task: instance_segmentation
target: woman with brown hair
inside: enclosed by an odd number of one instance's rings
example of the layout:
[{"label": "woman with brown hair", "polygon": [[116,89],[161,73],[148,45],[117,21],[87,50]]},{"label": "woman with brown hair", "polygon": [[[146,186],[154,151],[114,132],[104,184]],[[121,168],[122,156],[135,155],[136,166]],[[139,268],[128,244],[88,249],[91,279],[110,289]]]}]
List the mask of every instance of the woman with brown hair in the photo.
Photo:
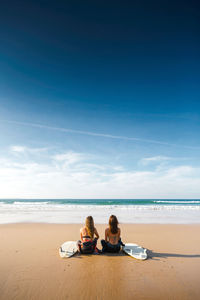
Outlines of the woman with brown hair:
[{"label": "woman with brown hair", "polygon": [[102,252],[111,252],[115,253],[120,251],[121,247],[121,245],[124,246],[124,245],[121,240],[120,235],[121,235],[121,231],[119,227],[118,226],[118,221],[116,216],[115,215],[111,215],[109,219],[109,226],[105,231],[105,240],[101,240],[102,248]]},{"label": "woman with brown hair", "polygon": [[94,252],[98,253],[98,250],[96,246],[99,235],[94,225],[94,221],[92,216],[88,216],[86,219],[85,224],[85,226],[80,229],[81,240],[78,241],[78,246],[79,252],[85,254],[89,254]]}]

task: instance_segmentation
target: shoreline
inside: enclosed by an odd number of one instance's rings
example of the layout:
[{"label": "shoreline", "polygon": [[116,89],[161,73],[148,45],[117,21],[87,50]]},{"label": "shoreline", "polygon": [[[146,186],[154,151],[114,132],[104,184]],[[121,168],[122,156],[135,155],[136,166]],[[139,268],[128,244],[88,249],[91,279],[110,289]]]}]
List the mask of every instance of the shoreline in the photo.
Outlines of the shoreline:
[{"label": "shoreline", "polygon": [[148,199],[144,200],[119,200],[115,199],[109,200],[98,199],[86,200],[81,199],[79,200],[66,200],[53,199],[52,201],[48,200],[17,200],[19,201],[10,200],[0,201],[0,224],[17,223],[27,223],[32,222],[37,223],[70,224],[78,224],[84,222],[87,215],[92,215],[96,224],[106,223],[110,215],[113,214],[117,216],[120,223],[145,224],[200,224],[200,200],[152,200]]},{"label": "shoreline", "polygon": [[[60,299],[118,299],[184,299],[198,299],[200,292],[199,280],[200,274],[200,224],[120,224],[123,243],[131,242],[136,243],[148,249],[149,257],[146,261],[139,261],[124,254],[118,255],[76,255],[69,259],[60,259],[58,252],[59,247],[65,240],[79,240],[79,231],[81,224],[59,224],[37,223],[0,224],[1,245],[0,254],[0,284],[1,300],[22,299]],[[104,237],[105,224],[95,224],[100,235],[100,239]],[[100,249],[100,241],[97,245]]]},{"label": "shoreline", "polygon": [[[71,223],[59,223],[37,222],[33,221],[35,222],[22,222],[4,223],[0,223],[0,226],[7,225],[18,225],[16,224],[23,225],[35,224],[46,225],[44,224],[50,225],[54,225],[63,226],[67,225],[68,226],[79,225],[83,225],[84,223],[85,222]],[[167,225],[177,226],[192,225],[197,226],[199,225],[200,227],[200,222],[198,223],[129,223],[119,222],[119,225],[136,225],[141,226],[146,225],[159,226],[169,226]],[[95,224],[101,226],[105,226],[109,224],[107,223],[96,223],[95,221]]]}]

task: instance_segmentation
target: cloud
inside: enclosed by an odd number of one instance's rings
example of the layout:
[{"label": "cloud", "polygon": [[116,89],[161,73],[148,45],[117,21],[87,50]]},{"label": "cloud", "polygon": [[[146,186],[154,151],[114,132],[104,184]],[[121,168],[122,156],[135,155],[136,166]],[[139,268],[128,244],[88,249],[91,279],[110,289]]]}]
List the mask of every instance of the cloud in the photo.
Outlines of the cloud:
[{"label": "cloud", "polygon": [[22,146],[11,146],[10,149],[12,152],[23,153],[25,152],[26,148]]},{"label": "cloud", "polygon": [[0,120],[0,122],[2,122],[19,125],[24,126],[33,127],[50,130],[62,132],[66,133],[70,133],[84,135],[99,137],[102,137],[112,139],[116,139],[130,141],[142,142],[147,143],[164,145],[172,147],[180,147],[188,149],[200,149],[200,147],[195,147],[188,145],[181,145],[170,143],[163,141],[161,141],[149,139],[135,137],[131,137],[123,136],[113,135],[109,133],[100,133],[89,131],[78,130],[67,128],[57,127],[45,125],[37,123],[33,123],[25,122],[10,120]]},{"label": "cloud", "polygon": [[84,155],[80,153],[76,153],[71,151],[68,152],[60,154],[57,154],[52,157],[55,160],[59,162],[63,162],[63,161],[69,164],[73,164],[78,162],[84,159],[87,156],[84,156]]},{"label": "cloud", "polygon": [[42,153],[48,150],[48,148],[32,148],[24,146],[16,145],[14,145],[10,147],[10,152],[18,154],[23,153],[33,154],[37,154]]},{"label": "cloud", "polygon": [[140,171],[128,170],[123,166],[113,166],[100,163],[97,158],[94,163],[94,157],[90,158],[87,154],[70,151],[66,151],[53,156],[46,153],[48,159],[42,162],[31,159],[28,161],[16,161],[15,157],[5,158],[1,158],[0,163],[0,198],[97,198],[177,198],[200,198],[200,168],[188,165],[184,165],[176,167],[168,167],[160,169]]},{"label": "cloud", "polygon": [[153,162],[154,163],[158,163],[168,161],[173,159],[171,157],[163,156],[153,156],[155,157],[150,157],[141,159],[141,161],[140,162],[145,165],[146,165]]}]

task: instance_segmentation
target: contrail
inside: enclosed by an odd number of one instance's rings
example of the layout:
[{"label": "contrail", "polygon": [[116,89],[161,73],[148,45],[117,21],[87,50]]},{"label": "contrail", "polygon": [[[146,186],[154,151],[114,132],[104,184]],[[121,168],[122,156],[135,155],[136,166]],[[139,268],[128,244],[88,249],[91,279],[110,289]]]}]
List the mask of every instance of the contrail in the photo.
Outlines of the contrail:
[{"label": "contrail", "polygon": [[140,138],[114,135],[101,133],[97,133],[88,131],[77,130],[73,129],[59,127],[55,127],[41,124],[35,123],[24,122],[18,121],[4,120],[0,120],[0,122],[4,122],[19,125],[33,127],[51,130],[63,132],[78,134],[85,135],[114,139],[126,140],[131,141],[135,141],[149,143],[164,145],[169,146],[181,147],[191,149],[200,149],[200,147],[195,147],[184,145],[179,145],[171,143],[166,143],[168,142]]}]

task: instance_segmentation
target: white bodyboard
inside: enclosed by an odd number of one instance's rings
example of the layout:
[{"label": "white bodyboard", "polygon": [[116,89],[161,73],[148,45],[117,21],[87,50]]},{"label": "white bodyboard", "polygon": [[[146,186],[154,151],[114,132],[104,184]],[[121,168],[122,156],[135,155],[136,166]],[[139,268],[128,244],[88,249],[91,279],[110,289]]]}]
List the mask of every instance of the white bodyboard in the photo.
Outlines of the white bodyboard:
[{"label": "white bodyboard", "polygon": [[59,254],[61,258],[66,258],[64,257],[68,258],[72,256],[76,253],[77,253],[78,250],[77,243],[76,241],[68,241],[64,243],[63,243],[59,249]]},{"label": "white bodyboard", "polygon": [[136,244],[130,243],[126,243],[128,244],[124,244],[126,245],[122,247],[122,250],[127,254],[134,258],[141,260],[143,260],[147,259],[147,249],[145,249],[140,246]]}]

